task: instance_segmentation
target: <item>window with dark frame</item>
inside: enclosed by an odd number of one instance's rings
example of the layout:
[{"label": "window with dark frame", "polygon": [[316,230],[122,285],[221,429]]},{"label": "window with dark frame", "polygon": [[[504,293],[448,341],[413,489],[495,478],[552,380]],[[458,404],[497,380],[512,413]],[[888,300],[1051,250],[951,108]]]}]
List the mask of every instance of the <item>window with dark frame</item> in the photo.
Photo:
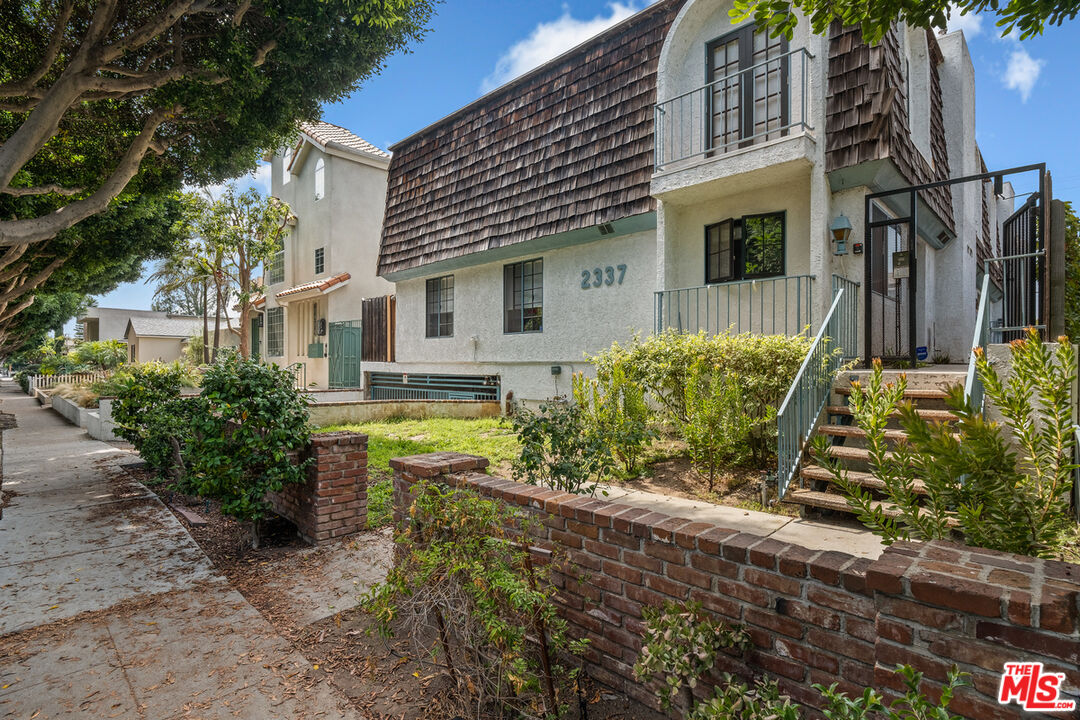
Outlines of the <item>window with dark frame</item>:
[{"label": "window with dark frame", "polygon": [[504,266],[504,333],[543,332],[543,258],[512,263]]},{"label": "window with dark frame", "polygon": [[280,307],[275,307],[266,309],[266,338],[267,356],[274,357],[280,357],[284,355],[284,309]]},{"label": "window with dark frame", "polygon": [[314,252],[314,273],[317,275],[323,273],[325,269],[325,255],[324,248],[317,248]]},{"label": "window with dark frame", "polygon": [[710,146],[721,152],[730,147],[741,147],[759,139],[769,139],[782,136],[789,121],[789,80],[788,41],[782,37],[772,39],[767,31],[758,31],[752,23],[706,43],[706,83],[713,83],[707,112],[711,131],[709,135]]},{"label": "window with dark frame", "polygon": [[449,275],[426,280],[426,338],[453,336],[454,326],[454,275]]},{"label": "window with dark frame", "polygon": [[750,215],[709,225],[705,229],[705,283],[710,284],[738,280],[771,277],[785,275],[786,236],[785,212]]}]

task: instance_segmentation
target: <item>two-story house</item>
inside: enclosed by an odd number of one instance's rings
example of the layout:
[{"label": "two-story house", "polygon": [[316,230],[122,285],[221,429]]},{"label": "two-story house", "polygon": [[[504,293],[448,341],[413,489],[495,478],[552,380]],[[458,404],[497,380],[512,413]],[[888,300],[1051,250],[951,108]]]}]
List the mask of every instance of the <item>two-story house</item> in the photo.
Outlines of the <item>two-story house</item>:
[{"label": "two-story house", "polygon": [[909,359],[916,355],[964,363],[969,353],[984,260],[1001,254],[1000,234],[1013,205],[999,178],[982,177],[962,184],[932,184],[985,171],[975,139],[974,71],[962,32],[942,36],[897,25],[876,47],[863,43],[857,28],[832,27],[826,35],[814,35],[804,19],[791,42],[756,31],[752,23],[731,25],[729,0],[663,0],[393,146],[378,273],[397,286],[397,363],[370,365],[370,396],[493,397],[537,401],[568,391],[570,372],[587,368],[583,355],[658,329],[782,333],[817,330],[839,287],[858,302],[858,355]]},{"label": "two-story house", "polygon": [[288,204],[292,212],[282,249],[264,270],[264,293],[257,304],[262,313],[255,319],[258,355],[279,365],[296,367],[299,378],[310,388],[361,388],[361,324],[365,298],[383,298],[393,292],[393,284],[375,274],[384,208],[389,154],[345,129],[327,122],[301,124],[298,143],[271,156],[271,193]]}]

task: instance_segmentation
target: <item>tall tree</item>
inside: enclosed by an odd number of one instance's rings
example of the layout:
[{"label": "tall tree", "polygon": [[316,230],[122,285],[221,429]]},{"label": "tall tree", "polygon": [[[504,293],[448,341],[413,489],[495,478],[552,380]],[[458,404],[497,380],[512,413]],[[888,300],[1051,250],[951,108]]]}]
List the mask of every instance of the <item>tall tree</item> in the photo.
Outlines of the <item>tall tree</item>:
[{"label": "tall tree", "polygon": [[40,249],[82,221],[106,211],[126,191],[152,192],[213,183],[252,170],[262,148],[276,147],[293,134],[296,121],[318,118],[323,103],[342,99],[381,67],[388,56],[424,36],[433,0],[12,0],[0,3],[0,305],[0,318],[30,306],[35,291],[72,256]]},{"label": "tall tree", "polygon": [[287,231],[289,207],[277,198],[263,196],[253,188],[241,193],[234,184],[229,184],[218,199],[204,203],[202,212],[196,223],[197,233],[212,250],[214,263],[211,267],[217,279],[218,305],[234,300],[238,311],[241,356],[247,358],[250,352],[250,320],[254,307],[253,303],[260,289],[254,276],[255,270],[273,257],[280,246]]},{"label": "tall tree", "polygon": [[1080,3],[1075,0],[1009,0],[1006,4],[996,0],[735,0],[730,15],[736,23],[753,17],[760,26],[769,28],[773,36],[784,35],[790,39],[798,22],[796,9],[809,18],[815,33],[824,34],[832,22],[839,21],[846,25],[861,25],[864,39],[868,42],[877,42],[898,19],[916,27],[944,30],[952,14],[985,13],[995,16],[1004,36],[1017,29],[1022,40],[1042,33],[1046,25],[1060,25],[1066,20],[1073,20],[1080,11]]}]

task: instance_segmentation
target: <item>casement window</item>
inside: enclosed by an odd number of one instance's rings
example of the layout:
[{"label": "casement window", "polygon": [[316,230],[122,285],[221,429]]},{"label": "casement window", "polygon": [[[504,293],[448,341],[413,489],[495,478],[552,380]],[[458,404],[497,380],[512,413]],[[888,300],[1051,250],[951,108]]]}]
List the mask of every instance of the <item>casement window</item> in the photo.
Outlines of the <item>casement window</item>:
[{"label": "casement window", "polygon": [[325,195],[325,164],[323,159],[319,158],[315,164],[314,175],[314,198],[316,201],[322,199]]},{"label": "casement window", "polygon": [[784,212],[744,216],[736,219],[729,219],[705,227],[705,284],[783,275],[785,271],[786,233]]},{"label": "casement window", "polygon": [[709,147],[721,151],[744,146],[756,140],[781,136],[789,121],[789,77],[788,44],[785,38],[770,38],[767,32],[757,31],[752,23],[708,43],[706,47],[706,82],[712,84],[712,92],[708,96]]},{"label": "casement window", "polygon": [[284,355],[284,309],[281,307],[275,307],[266,309],[266,340],[267,356],[272,357],[280,357]]},{"label": "casement window", "polygon": [[454,334],[454,275],[449,275],[426,280],[426,338],[450,337]]},{"label": "casement window", "polygon": [[317,248],[314,252],[314,275],[321,275],[325,270],[325,253],[324,248]]},{"label": "casement window", "polygon": [[543,332],[543,259],[534,259],[514,263],[504,266],[504,333]]}]

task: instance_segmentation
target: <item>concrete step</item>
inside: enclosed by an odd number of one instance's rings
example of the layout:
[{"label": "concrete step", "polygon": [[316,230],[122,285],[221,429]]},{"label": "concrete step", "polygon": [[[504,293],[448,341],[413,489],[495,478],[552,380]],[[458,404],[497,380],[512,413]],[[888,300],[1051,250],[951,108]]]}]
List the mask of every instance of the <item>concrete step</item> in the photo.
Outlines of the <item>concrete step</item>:
[{"label": "concrete step", "polygon": [[[836,493],[799,489],[789,490],[783,502],[802,505],[817,508],[852,513],[854,512],[848,504],[845,497]],[[890,517],[894,517],[900,514],[893,505],[875,501],[872,506],[883,508],[886,515]]]},{"label": "concrete step", "polygon": [[[952,411],[932,409],[916,408],[916,412],[924,419],[929,421],[948,422],[958,420],[958,418]],[[851,407],[842,405],[831,405],[826,408],[828,414],[836,416],[852,416],[853,414]],[[894,411],[891,416],[894,417],[899,417],[899,412]]]},{"label": "concrete step", "polygon": [[[905,391],[903,396],[905,399],[920,400],[943,400],[947,398],[947,394],[944,390],[925,388],[927,389],[915,389],[908,387]],[[850,387],[836,386],[832,389],[836,394],[844,396],[851,396],[852,390]]]},{"label": "concrete step", "polygon": [[[828,454],[832,457],[839,460],[861,462],[867,463],[870,459],[869,451],[865,448],[840,445],[834,445],[829,447]],[[891,459],[894,454],[892,451],[886,451],[885,455],[887,459]]]},{"label": "concrete step", "polygon": [[[847,481],[869,489],[881,491],[885,489],[885,483],[871,473],[859,471],[847,470],[846,475]],[[806,480],[818,482],[833,482],[833,475],[828,469],[817,465],[810,464],[800,468],[800,477]],[[915,493],[926,494],[924,482],[916,480],[914,484]]]}]

